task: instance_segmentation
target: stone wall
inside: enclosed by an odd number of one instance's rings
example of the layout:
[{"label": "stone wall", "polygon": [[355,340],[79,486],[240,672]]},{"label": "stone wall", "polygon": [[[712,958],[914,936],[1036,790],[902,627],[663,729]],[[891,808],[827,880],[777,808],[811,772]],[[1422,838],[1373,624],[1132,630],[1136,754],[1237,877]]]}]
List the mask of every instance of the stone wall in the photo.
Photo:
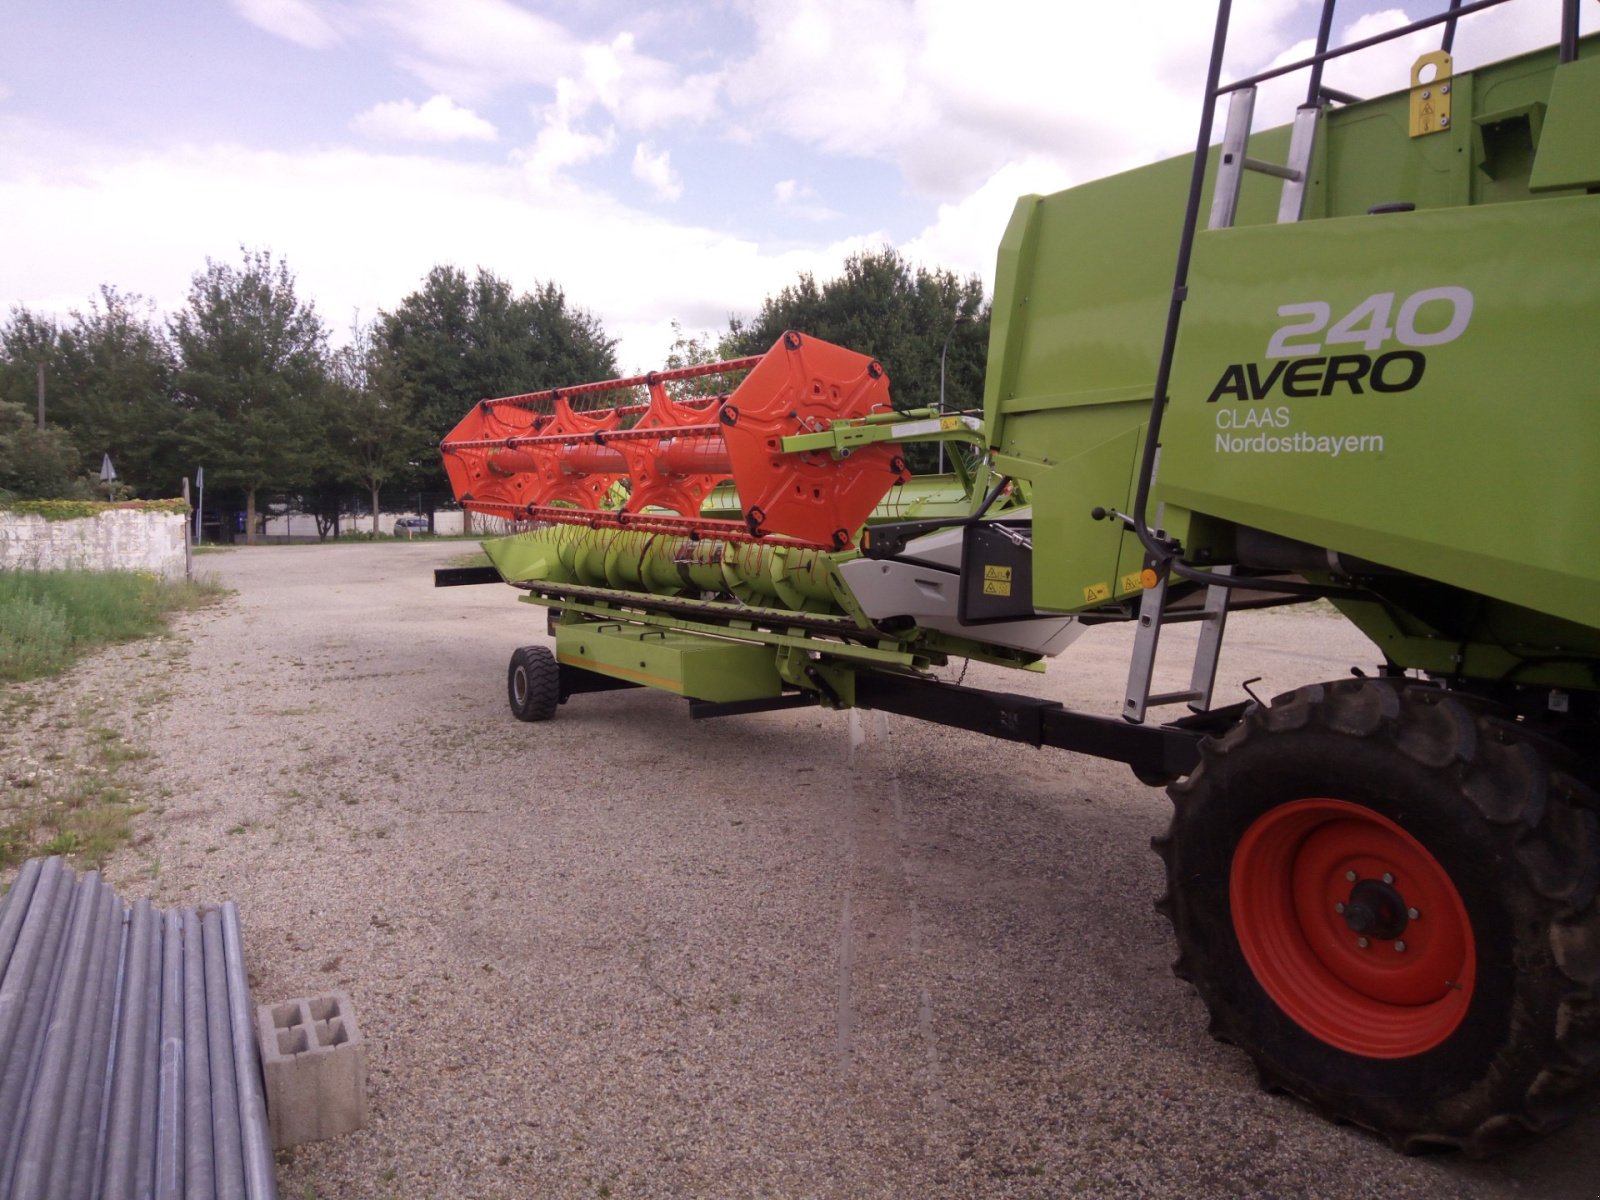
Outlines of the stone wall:
[{"label": "stone wall", "polygon": [[90,517],[54,521],[37,515],[0,509],[0,569],[62,570],[67,569],[144,571],[170,578],[183,578],[187,572],[187,518],[180,512],[112,508]]}]

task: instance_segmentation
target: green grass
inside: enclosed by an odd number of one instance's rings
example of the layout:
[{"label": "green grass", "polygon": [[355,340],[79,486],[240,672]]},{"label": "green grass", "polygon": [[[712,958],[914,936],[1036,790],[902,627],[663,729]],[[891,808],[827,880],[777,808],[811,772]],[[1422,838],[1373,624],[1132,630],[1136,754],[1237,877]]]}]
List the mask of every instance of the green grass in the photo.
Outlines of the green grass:
[{"label": "green grass", "polygon": [[226,591],[210,580],[166,581],[148,575],[124,572],[53,571],[0,571],[0,681],[14,682],[58,674],[79,655],[98,646],[150,636],[163,630],[168,614],[209,604]]}]

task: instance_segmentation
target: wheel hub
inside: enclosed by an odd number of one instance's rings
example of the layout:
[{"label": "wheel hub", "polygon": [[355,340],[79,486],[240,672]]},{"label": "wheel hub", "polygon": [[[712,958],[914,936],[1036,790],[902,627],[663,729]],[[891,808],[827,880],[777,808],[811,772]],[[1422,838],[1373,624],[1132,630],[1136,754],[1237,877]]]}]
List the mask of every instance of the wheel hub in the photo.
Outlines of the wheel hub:
[{"label": "wheel hub", "polygon": [[1342,914],[1346,925],[1352,932],[1381,940],[1392,940],[1400,938],[1409,923],[1406,900],[1390,882],[1371,878],[1358,880],[1352,888]]}]

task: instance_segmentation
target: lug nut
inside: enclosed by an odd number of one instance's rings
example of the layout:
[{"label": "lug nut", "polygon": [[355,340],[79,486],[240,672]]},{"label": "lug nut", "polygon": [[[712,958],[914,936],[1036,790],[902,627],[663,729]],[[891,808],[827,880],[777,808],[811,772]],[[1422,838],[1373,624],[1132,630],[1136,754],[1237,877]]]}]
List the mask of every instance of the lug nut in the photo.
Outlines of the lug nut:
[{"label": "lug nut", "polygon": [[1343,914],[1346,910],[1346,905],[1342,902],[1337,902],[1334,906],[1334,910],[1336,914]]},{"label": "lug nut", "polygon": [[1357,946],[1364,949],[1369,947],[1369,939],[1365,937],[1359,937],[1357,940]]},{"label": "lug nut", "polygon": [[1348,882],[1355,882],[1357,879],[1357,874],[1352,870],[1346,872],[1345,877]]},{"label": "lug nut", "polygon": [[1385,872],[1382,877],[1382,882],[1388,885],[1393,885],[1395,876],[1391,873]]},{"label": "lug nut", "polygon": [[1394,944],[1394,948],[1397,953],[1404,953],[1407,948],[1406,943],[1402,940],[1397,940]]},{"label": "lug nut", "polygon": [[1420,918],[1420,913],[1418,909],[1414,907],[1407,908],[1407,915],[1410,920],[1416,920]]}]

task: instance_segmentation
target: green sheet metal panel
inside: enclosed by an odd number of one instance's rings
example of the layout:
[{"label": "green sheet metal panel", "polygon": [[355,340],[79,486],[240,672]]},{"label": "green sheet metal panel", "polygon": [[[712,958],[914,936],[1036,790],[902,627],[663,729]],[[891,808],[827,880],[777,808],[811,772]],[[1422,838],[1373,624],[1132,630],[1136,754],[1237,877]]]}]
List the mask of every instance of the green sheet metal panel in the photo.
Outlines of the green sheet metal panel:
[{"label": "green sheet metal panel", "polygon": [[562,625],[556,629],[558,662],[691,698],[720,702],[775,698],[783,692],[773,649],[764,645],[689,635],[622,623]]},{"label": "green sheet metal panel", "polygon": [[1600,54],[1589,58],[1561,65],[1556,69],[1550,90],[1550,119],[1544,123],[1529,184],[1534,191],[1567,188],[1586,188],[1600,186]]},{"label": "green sheet metal panel", "polygon": [[1208,232],[1198,238],[1166,423],[1157,496],[1169,503],[1352,554],[1586,624],[1600,625],[1600,266],[1600,195]]}]

